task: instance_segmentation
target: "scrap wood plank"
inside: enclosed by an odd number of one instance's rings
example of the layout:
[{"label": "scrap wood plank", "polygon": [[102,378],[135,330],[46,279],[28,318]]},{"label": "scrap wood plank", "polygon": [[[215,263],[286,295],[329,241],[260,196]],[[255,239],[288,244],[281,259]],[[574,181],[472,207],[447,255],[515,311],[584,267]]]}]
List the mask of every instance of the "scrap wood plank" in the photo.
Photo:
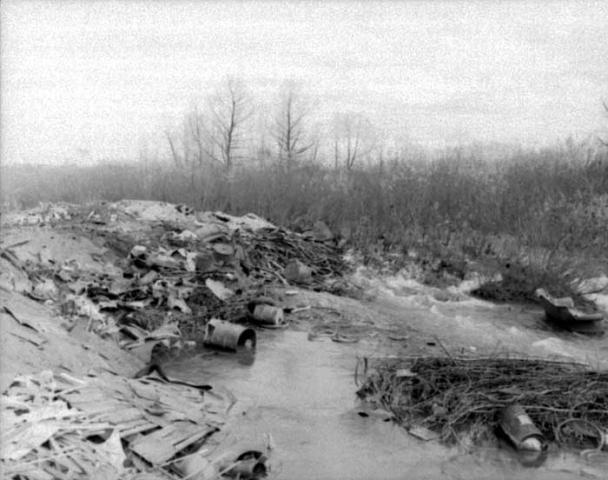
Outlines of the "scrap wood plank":
[{"label": "scrap wood plank", "polygon": [[100,413],[104,411],[115,411],[132,407],[132,402],[130,398],[124,398],[113,392],[87,392],[84,394],[72,393],[68,395],[64,395],[60,397],[69,402],[72,406],[90,414],[93,413]]},{"label": "scrap wood plank", "polygon": [[71,403],[72,407],[77,409],[85,414],[89,416],[99,416],[109,412],[109,413],[118,411],[126,407],[125,405],[117,402],[106,401],[104,402],[77,402]]},{"label": "scrap wood plank", "polygon": [[138,433],[143,433],[158,428],[158,425],[151,423],[145,419],[141,419],[128,424],[118,425],[119,433],[121,438],[125,438],[134,435]]},{"label": "scrap wood plank", "polygon": [[42,470],[42,467],[47,460],[54,460],[54,457],[45,457],[43,453],[39,453],[38,451],[34,451],[35,460],[22,461],[18,462],[7,462],[3,464],[3,478],[28,478],[34,480],[54,480],[54,477]]},{"label": "scrap wood plank", "polygon": [[[158,405],[166,411],[165,415],[173,419],[179,418],[188,419],[196,423],[205,423],[205,416],[203,398],[198,390],[192,387],[188,387],[154,382],[143,381],[138,385],[134,387],[138,394],[144,395],[147,400],[153,399],[155,405]],[[145,405],[148,408],[152,405]]]},{"label": "scrap wood plank", "polygon": [[135,467],[139,472],[135,478],[138,480],[177,480],[183,478],[182,476],[178,476],[160,467],[155,467],[153,470],[148,463],[136,455],[131,455],[130,458]]},{"label": "scrap wood plank", "polygon": [[52,421],[42,421],[34,423],[29,422],[10,427],[4,427],[1,439],[2,449],[2,458],[10,460],[17,460],[25,456],[31,451],[35,449],[45,442],[59,431],[63,422],[54,420]]},{"label": "scrap wood plank", "polygon": [[193,387],[182,386],[173,384],[168,384],[155,382],[156,386],[155,387],[159,395],[167,397],[179,398],[185,400],[198,404],[202,401],[203,397],[200,390],[193,386]]},{"label": "scrap wood plank", "polygon": [[95,388],[88,387],[84,387],[76,390],[72,389],[66,393],[60,393],[60,397],[70,401],[70,403],[81,402],[98,402],[105,399],[112,398],[107,393]]},{"label": "scrap wood plank", "polygon": [[51,460],[66,467],[68,471],[73,470],[77,471],[81,469],[80,464],[71,456],[78,456],[82,450],[82,441],[77,444],[73,441],[74,435],[67,435],[54,439],[50,439],[49,443],[51,444],[52,451],[56,452],[54,456],[48,459]]},{"label": "scrap wood plank", "polygon": [[174,408],[170,408],[164,413],[162,417],[165,421],[170,422],[188,420],[200,424],[204,424],[217,427],[224,425],[226,423],[226,419],[225,415],[210,411],[201,411],[200,406],[198,411],[190,411],[186,410],[185,412],[178,410]]},{"label": "scrap wood plank", "polygon": [[128,379],[108,372],[105,372],[97,376],[82,381],[81,388],[77,390],[84,392],[100,392],[112,397],[111,393],[119,393],[126,394],[129,390],[127,383]]},{"label": "scrap wood plank", "polygon": [[171,409],[168,409],[163,415],[163,419],[170,423],[177,421],[182,421],[186,420],[186,421],[190,420],[190,417],[181,412],[176,411]]},{"label": "scrap wood plank", "polygon": [[114,426],[109,423],[105,422],[92,422],[88,421],[85,423],[75,423],[71,425],[67,425],[61,430],[68,431],[77,431],[79,432],[85,430],[87,431],[87,436],[93,435],[97,432],[101,432],[110,429]]},{"label": "scrap wood plank", "polygon": [[157,426],[162,427],[168,426],[170,424],[174,422],[170,418],[170,412],[165,411],[160,415],[158,411],[150,410],[145,410],[141,412],[144,419],[145,419],[150,423]]},{"label": "scrap wood plank", "polygon": [[196,423],[205,423],[205,415],[202,406],[202,402],[198,404],[192,402],[182,401],[178,398],[163,396],[158,402],[165,406],[167,410],[175,413],[178,412],[185,416],[188,419]]},{"label": "scrap wood plank", "polygon": [[132,450],[150,463],[158,465],[163,463],[171,458],[178,453],[174,446],[163,438],[160,438],[153,433],[135,441],[130,446],[131,450]]},{"label": "scrap wood plank", "polygon": [[188,422],[180,421],[145,436],[139,438],[132,443],[130,447],[134,452],[153,464],[162,464],[171,458],[186,447],[216,430],[212,428],[195,424]]},{"label": "scrap wood plank", "polygon": [[47,474],[51,475],[54,480],[56,479],[65,480],[70,480],[74,478],[72,476],[68,476],[62,472],[57,468],[56,468],[49,463],[47,462],[42,468]]},{"label": "scrap wood plank", "polygon": [[28,412],[23,414],[14,416],[15,423],[35,423],[46,420],[76,419],[80,419],[85,416],[82,412],[73,409],[69,409],[65,403],[61,401],[56,401],[37,406],[29,404],[27,408]]},{"label": "scrap wood plank", "polygon": [[124,389],[117,385],[109,385],[98,382],[84,386],[71,388],[59,394],[63,397],[69,398],[72,401],[97,401],[105,399],[111,399],[119,401],[125,398],[130,398],[132,394],[125,385]]},{"label": "scrap wood plank", "polygon": [[188,437],[183,439],[175,445],[176,451],[181,451],[190,445],[207,436],[213,433],[218,429],[211,427],[210,428],[202,429],[198,432]]},{"label": "scrap wood plank", "polygon": [[57,455],[55,457],[48,460],[49,462],[53,462],[56,466],[62,470],[68,470],[65,474],[69,476],[70,478],[74,478],[77,474],[81,474],[85,472],[85,470],[81,468],[80,463],[76,462],[73,458],[68,455],[63,456]]},{"label": "scrap wood plank", "polygon": [[142,412],[139,408],[126,406],[124,407],[106,411],[96,416],[96,420],[105,421],[117,425],[123,424],[131,421],[136,420],[143,418]]},{"label": "scrap wood plank", "polygon": [[121,403],[113,399],[101,397],[97,399],[83,398],[73,397],[75,398],[66,397],[62,397],[62,399],[66,400],[72,408],[77,408],[86,413],[99,412],[110,409],[117,408]]},{"label": "scrap wood plank", "polygon": [[[188,395],[182,390],[162,388],[157,388],[158,398],[159,403],[166,405],[171,409],[183,413],[196,422],[204,421],[204,400],[198,391],[192,396]],[[192,389],[187,389],[191,391]]]}]

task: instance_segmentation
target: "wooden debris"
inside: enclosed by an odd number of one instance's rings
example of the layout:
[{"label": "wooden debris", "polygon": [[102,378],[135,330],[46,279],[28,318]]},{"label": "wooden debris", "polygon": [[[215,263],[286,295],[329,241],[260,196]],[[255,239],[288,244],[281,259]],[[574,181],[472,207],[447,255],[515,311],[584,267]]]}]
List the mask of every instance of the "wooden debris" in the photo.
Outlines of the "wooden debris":
[{"label": "wooden debris", "polygon": [[186,421],[176,421],[164,428],[155,431],[132,442],[130,446],[131,450],[138,454],[153,465],[159,465],[164,463],[191,444],[216,431],[212,426],[202,430],[199,425]]},{"label": "wooden debris", "polygon": [[[178,478],[169,469],[161,467],[171,460],[199,447],[225,424],[225,416],[233,401],[232,397],[215,394],[212,399],[205,399],[198,388],[166,383],[153,378],[131,379],[108,374],[84,379],[44,372],[40,375],[17,378],[3,396],[1,451],[2,467],[8,479],[19,475],[21,479],[79,478]],[[143,477],[136,475],[155,468],[155,476]],[[127,458],[136,459],[129,468],[124,466]]]}]

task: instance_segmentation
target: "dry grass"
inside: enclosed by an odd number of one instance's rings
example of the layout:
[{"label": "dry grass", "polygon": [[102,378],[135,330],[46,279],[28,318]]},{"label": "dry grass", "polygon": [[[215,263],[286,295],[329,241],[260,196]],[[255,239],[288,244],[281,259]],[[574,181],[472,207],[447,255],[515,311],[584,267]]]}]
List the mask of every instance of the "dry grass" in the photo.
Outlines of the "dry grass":
[{"label": "dry grass", "polygon": [[[547,440],[588,448],[592,438],[599,437],[601,449],[603,428],[608,420],[608,372],[593,371],[580,364],[534,359],[504,358],[457,358],[420,357],[407,360],[381,361],[366,379],[359,392],[359,396],[393,412],[398,422],[408,427],[421,424],[438,433],[444,442],[456,442],[463,436],[472,435],[473,441],[483,441],[497,425],[501,410],[507,406],[517,403],[523,406]],[[590,427],[590,432],[572,431],[565,428],[575,422]]]},{"label": "dry grass", "polygon": [[[223,210],[235,214],[255,212],[281,225],[290,226],[306,221],[322,220],[361,249],[381,247],[404,252],[415,249],[452,262],[466,256],[475,258],[488,254],[504,262],[519,259],[522,249],[536,248],[551,253],[549,261],[562,258],[564,252],[583,252],[588,256],[604,258],[608,241],[608,149],[595,150],[569,145],[540,151],[516,151],[499,159],[490,159],[482,153],[453,151],[438,157],[393,158],[346,172],[328,168],[316,163],[304,163],[288,169],[274,161],[238,166],[229,175],[211,166],[177,166],[168,162],[147,160],[129,163],[103,163],[91,166],[70,165],[37,167],[27,166],[5,166],[2,170],[2,195],[5,203],[28,207],[43,201],[65,201],[77,203],[102,200],[113,201],[125,198],[150,199],[189,204],[197,209]],[[497,239],[511,238],[516,248],[497,248]]]}]

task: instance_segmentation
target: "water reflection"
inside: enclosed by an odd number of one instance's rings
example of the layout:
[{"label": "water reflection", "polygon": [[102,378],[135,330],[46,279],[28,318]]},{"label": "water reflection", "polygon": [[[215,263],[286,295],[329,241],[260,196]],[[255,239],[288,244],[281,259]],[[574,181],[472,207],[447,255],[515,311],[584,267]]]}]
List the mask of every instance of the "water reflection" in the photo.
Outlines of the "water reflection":
[{"label": "water reflection", "polygon": [[254,364],[256,356],[255,355],[255,349],[243,347],[236,350],[234,356],[239,364],[245,366],[250,366]]}]

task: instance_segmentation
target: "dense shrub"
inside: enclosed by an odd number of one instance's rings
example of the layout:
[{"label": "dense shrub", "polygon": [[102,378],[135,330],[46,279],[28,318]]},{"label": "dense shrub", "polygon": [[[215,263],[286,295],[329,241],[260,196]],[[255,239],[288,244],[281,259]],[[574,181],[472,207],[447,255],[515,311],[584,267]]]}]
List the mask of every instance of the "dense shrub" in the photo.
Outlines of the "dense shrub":
[{"label": "dense shrub", "polygon": [[455,150],[430,159],[420,155],[373,163],[348,171],[336,170],[317,163],[302,162],[289,168],[277,162],[244,164],[227,173],[217,167],[179,166],[164,161],[106,162],[90,166],[69,165],[47,166],[3,166],[2,171],[3,202],[28,208],[42,201],[80,202],[129,198],[150,199],[189,204],[198,209],[224,210],[236,214],[253,211],[283,225],[320,219],[360,246],[374,244],[380,239],[386,244],[406,249],[423,245],[444,249],[450,245],[479,254],[487,247],[487,238],[509,235],[526,247],[541,247],[548,250],[587,250],[590,254],[604,255],[608,242],[608,151],[569,146],[537,151],[517,151],[499,158],[486,158],[483,153]]}]

